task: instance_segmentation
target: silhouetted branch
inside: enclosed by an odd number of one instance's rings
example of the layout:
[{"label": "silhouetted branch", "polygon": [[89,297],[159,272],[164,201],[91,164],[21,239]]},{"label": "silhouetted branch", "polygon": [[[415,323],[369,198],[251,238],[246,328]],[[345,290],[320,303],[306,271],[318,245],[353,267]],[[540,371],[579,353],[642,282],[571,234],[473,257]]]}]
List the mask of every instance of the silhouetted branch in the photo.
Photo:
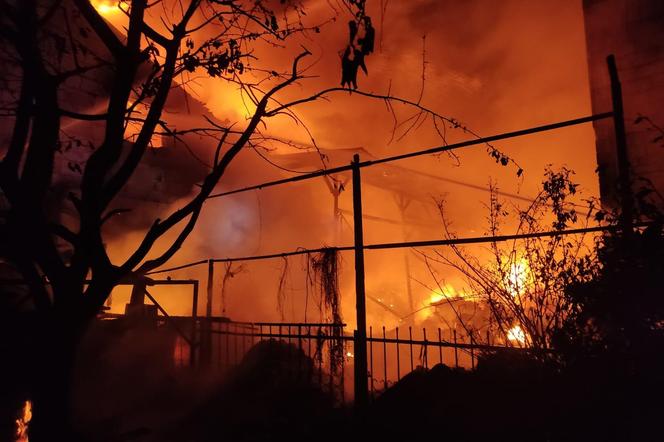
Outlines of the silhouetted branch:
[{"label": "silhouetted branch", "polygon": [[121,267],[125,271],[129,271],[137,266],[149,252],[158,238],[189,216],[191,216],[190,220],[169,249],[158,258],[146,262],[136,271],[140,273],[146,273],[158,267],[174,254],[179,248],[191,231],[205,201],[214,189],[227,167],[234,158],[248,142],[265,115],[267,107],[274,94],[298,80],[298,65],[301,59],[311,53],[306,50],[294,58],[291,77],[277,84],[262,97],[249,123],[241,135],[215,166],[209,175],[205,178],[197,195],[184,206],[173,213],[163,221],[157,220],[148,231],[138,248]]},{"label": "silhouetted branch", "polygon": [[[462,124],[456,119],[444,116],[424,106],[420,103],[389,94],[379,94],[353,89],[350,93],[374,99],[382,100],[388,104],[388,108],[394,115],[391,105],[392,102],[403,104],[420,110],[421,114],[416,115],[418,120],[422,114],[431,115],[433,119],[437,118],[449,124],[452,128],[460,130],[477,138],[481,138],[480,135]],[[279,105],[269,111],[266,116],[271,117],[276,115],[292,107],[303,104],[313,102],[320,99],[326,99],[329,94],[340,92],[349,93],[349,89],[341,87],[335,87],[322,90],[307,97],[294,100],[284,104]],[[511,158],[500,151],[490,143],[485,143],[492,157],[502,164],[505,165],[510,162],[517,166],[518,170],[517,174],[520,176],[522,172],[521,167]],[[447,145],[447,140],[443,137],[443,142]]]}]

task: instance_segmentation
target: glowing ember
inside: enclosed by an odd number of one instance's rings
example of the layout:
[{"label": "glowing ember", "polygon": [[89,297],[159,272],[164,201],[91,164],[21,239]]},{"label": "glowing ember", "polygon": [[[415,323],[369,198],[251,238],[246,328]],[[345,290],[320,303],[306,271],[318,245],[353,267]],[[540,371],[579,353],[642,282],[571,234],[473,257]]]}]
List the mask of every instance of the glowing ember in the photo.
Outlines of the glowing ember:
[{"label": "glowing ember", "polygon": [[346,353],[347,358],[352,358],[354,357],[353,353],[349,351],[349,352]]},{"label": "glowing ember", "polygon": [[518,325],[514,325],[507,333],[507,339],[511,342],[522,346],[526,344],[526,334],[524,330]]},{"label": "glowing ember", "polygon": [[16,420],[16,442],[28,442],[28,427],[32,417],[32,404],[29,400],[25,402],[23,409],[22,416]]}]

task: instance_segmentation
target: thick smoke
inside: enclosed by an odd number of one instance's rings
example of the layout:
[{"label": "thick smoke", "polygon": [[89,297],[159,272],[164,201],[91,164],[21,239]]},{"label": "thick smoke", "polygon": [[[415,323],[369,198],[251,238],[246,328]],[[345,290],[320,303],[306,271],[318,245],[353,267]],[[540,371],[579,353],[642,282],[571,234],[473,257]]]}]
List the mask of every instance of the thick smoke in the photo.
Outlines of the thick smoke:
[{"label": "thick smoke", "polygon": [[[369,3],[378,33],[376,52],[367,61],[369,76],[359,76],[360,90],[383,94],[388,92],[416,102],[423,87],[421,105],[455,118],[482,136],[590,114],[590,106],[581,2],[469,1],[465,2],[425,0],[389,3],[384,15],[380,11],[380,2]],[[394,163],[422,174],[400,170],[397,177],[403,200],[408,204],[403,227],[396,193],[380,183],[381,174],[389,180],[395,169],[379,168],[367,173],[363,189],[366,244],[440,237],[443,231],[433,200],[443,197],[453,230],[461,236],[479,236],[484,233],[488,192],[438,179],[454,180],[485,188],[492,179],[502,191],[528,198],[536,193],[546,164],[564,165],[576,171],[576,179],[587,191],[585,196],[596,194],[594,139],[590,125],[502,142],[495,145],[525,169],[524,177],[517,177],[517,166],[496,164],[482,145],[458,152],[458,159],[443,155]],[[211,200],[187,245],[172,261],[174,265],[211,257],[239,256],[352,243],[351,185],[340,195],[341,221],[333,217],[333,198],[322,179]],[[443,144],[429,120],[401,139],[402,127],[393,135],[393,119],[384,102],[337,91],[329,100],[300,106],[297,113],[322,149],[362,148],[376,158]],[[214,313],[247,320],[282,319],[277,306],[277,287],[284,268],[282,259],[248,263],[227,283],[223,308],[220,297],[224,266],[216,266]],[[369,322],[393,324],[409,312],[403,251],[367,252],[367,292],[370,297],[382,300],[397,313],[369,301]],[[341,13],[337,20],[323,27],[320,34],[310,33],[301,42],[312,52],[310,74],[316,76],[285,92],[283,99],[300,97],[324,88],[337,86],[340,79],[340,51],[345,46],[347,17]],[[246,113],[241,96],[233,86],[199,76],[187,87],[191,98],[203,102],[218,121],[243,121]],[[285,320],[303,320],[306,302],[309,319],[318,316],[315,297],[306,287],[306,257],[291,258],[286,281]],[[221,191],[292,175],[271,165],[250,148],[240,155],[220,184]],[[264,133],[310,145],[309,133],[287,117],[268,120]],[[293,49],[257,47],[255,64],[285,71],[300,47]],[[413,253],[408,251],[414,307],[420,307],[429,296],[427,273]],[[342,256],[342,296],[345,318],[353,326],[353,255],[345,252]],[[164,304],[183,314],[190,306],[189,296],[175,291],[163,294]],[[323,2],[310,2],[306,20],[321,22],[335,13]],[[190,138],[190,148],[203,160],[211,159],[213,142]],[[139,234],[118,236],[110,246],[114,251],[130,250]],[[204,280],[207,269],[203,267],[173,273],[172,277],[192,277]],[[472,137],[462,130],[447,128],[448,143]],[[401,122],[414,114],[411,108],[394,104],[396,115]],[[347,162],[346,155],[330,155],[329,167]],[[278,164],[286,164],[283,146],[270,158]],[[312,160],[293,168],[304,171],[321,167]],[[441,276],[454,284],[454,274]],[[335,237],[336,222],[341,224],[339,236]]]}]

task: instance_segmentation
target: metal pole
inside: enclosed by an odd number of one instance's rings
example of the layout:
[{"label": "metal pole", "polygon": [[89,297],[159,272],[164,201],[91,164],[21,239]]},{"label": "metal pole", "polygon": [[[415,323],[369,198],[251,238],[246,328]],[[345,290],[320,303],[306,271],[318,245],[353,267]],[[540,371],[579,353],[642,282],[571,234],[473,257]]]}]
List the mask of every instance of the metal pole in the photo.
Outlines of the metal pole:
[{"label": "metal pole", "polygon": [[438,328],[438,332],[439,354],[439,360],[440,364],[443,364],[442,342],[442,337],[441,330],[442,329]]},{"label": "metal pole", "polygon": [[191,324],[192,328],[192,337],[190,347],[190,365],[195,366],[197,359],[196,355],[197,351],[198,340],[197,335],[197,316],[199,288],[198,280],[193,281],[192,312]]},{"label": "metal pole", "polygon": [[210,259],[208,262],[207,290],[206,311],[206,316],[208,317],[212,316],[213,291],[214,279],[214,261]]},{"label": "metal pole", "polygon": [[201,328],[200,344],[200,352],[199,357],[201,364],[208,365],[211,363],[212,344],[212,323],[210,319],[212,315],[213,292],[214,278],[214,261],[210,259],[208,262],[208,268],[207,285],[206,289],[207,293],[206,300],[206,318],[200,323],[206,325]]},{"label": "metal pole", "polygon": [[369,366],[370,386],[369,390],[370,392],[370,396],[373,400],[374,396],[374,390],[375,376],[373,360],[373,339],[372,328],[370,325],[369,330]]},{"label": "metal pole", "polygon": [[383,337],[383,353],[384,375],[384,390],[387,390],[388,386],[387,367],[387,345],[385,326],[382,327]]},{"label": "metal pole", "polygon": [[352,164],[353,200],[355,267],[356,311],[357,333],[355,333],[355,356],[354,375],[355,405],[363,408],[368,402],[368,385],[366,335],[366,311],[365,288],[364,250],[363,235],[362,214],[361,181],[359,162],[359,155],[355,153]]},{"label": "metal pole", "polygon": [[409,343],[410,361],[410,365],[411,373],[414,369],[413,358],[413,345],[412,328],[410,325],[408,329],[409,333],[409,339],[408,343]]},{"label": "metal pole", "polygon": [[454,354],[455,362],[455,368],[458,368],[459,364],[458,359],[458,355],[457,336],[456,330],[457,329],[453,330]]},{"label": "metal pole", "polygon": [[[403,253],[405,275],[409,309],[410,312],[415,310],[411,280],[411,276],[409,258],[409,250],[404,248]],[[395,198],[399,209],[402,226],[403,241],[408,241],[408,235],[406,227],[405,211],[410,204],[410,200],[406,200],[404,195],[400,194]]]},{"label": "metal pole", "polygon": [[607,57],[607,62],[611,85],[611,91],[613,110],[614,128],[616,140],[617,157],[619,190],[620,194],[621,214],[620,221],[623,234],[628,234],[632,231],[633,211],[633,202],[631,188],[630,167],[627,149],[626,133],[624,121],[624,114],[621,85],[618,74],[615,58],[616,57],[612,54]]},{"label": "metal pole", "polygon": [[400,328],[396,327],[395,334],[396,340],[395,338],[396,343],[396,347],[397,365],[397,381],[401,380],[400,379],[400,359],[399,338],[399,329]]},{"label": "metal pole", "polygon": [[428,346],[426,334],[426,328],[423,328],[423,345],[422,349],[423,349],[422,357],[422,361],[425,368],[428,369]]}]

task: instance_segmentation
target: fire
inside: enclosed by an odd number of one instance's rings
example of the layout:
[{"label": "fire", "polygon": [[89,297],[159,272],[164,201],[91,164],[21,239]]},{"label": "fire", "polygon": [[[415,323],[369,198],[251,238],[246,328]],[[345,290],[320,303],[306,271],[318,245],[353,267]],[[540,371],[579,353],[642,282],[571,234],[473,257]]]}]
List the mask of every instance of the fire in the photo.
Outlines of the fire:
[{"label": "fire", "polygon": [[448,301],[452,302],[454,301],[467,300],[473,297],[470,294],[456,289],[452,286],[448,284],[445,284],[436,289],[431,290],[427,298],[422,302],[422,306],[417,313],[416,318],[417,323],[428,319],[434,315],[434,310],[439,306],[445,305]]},{"label": "fire", "polygon": [[103,16],[113,15],[121,11],[119,7],[119,2],[116,0],[93,0],[92,4],[99,14]]},{"label": "fire", "polygon": [[22,415],[20,418],[16,419],[16,442],[28,442],[28,429],[29,423],[32,418],[32,405],[31,401],[27,400],[24,404]]},{"label": "fire", "polygon": [[531,275],[530,267],[527,260],[522,257],[511,264],[507,275],[506,276],[505,286],[512,296],[516,297],[524,293],[530,279],[530,273]]},{"label": "fire", "polygon": [[464,299],[470,296],[465,292],[456,290],[453,286],[447,284],[431,291],[428,301],[428,305],[434,306],[440,303],[444,300],[460,299]]},{"label": "fire", "polygon": [[507,333],[507,339],[511,342],[520,346],[526,345],[526,334],[520,325],[514,325]]},{"label": "fire", "polygon": [[417,317],[419,322],[423,321],[429,318],[434,314],[434,310],[436,306],[440,305],[447,299],[454,298],[454,289],[448,286],[444,286],[439,289],[432,290],[429,295],[429,298],[423,302],[423,308],[418,312]]},{"label": "fire", "polygon": [[435,291],[433,291],[428,301],[429,305],[433,305],[438,303],[447,297],[443,294],[439,292]]}]

